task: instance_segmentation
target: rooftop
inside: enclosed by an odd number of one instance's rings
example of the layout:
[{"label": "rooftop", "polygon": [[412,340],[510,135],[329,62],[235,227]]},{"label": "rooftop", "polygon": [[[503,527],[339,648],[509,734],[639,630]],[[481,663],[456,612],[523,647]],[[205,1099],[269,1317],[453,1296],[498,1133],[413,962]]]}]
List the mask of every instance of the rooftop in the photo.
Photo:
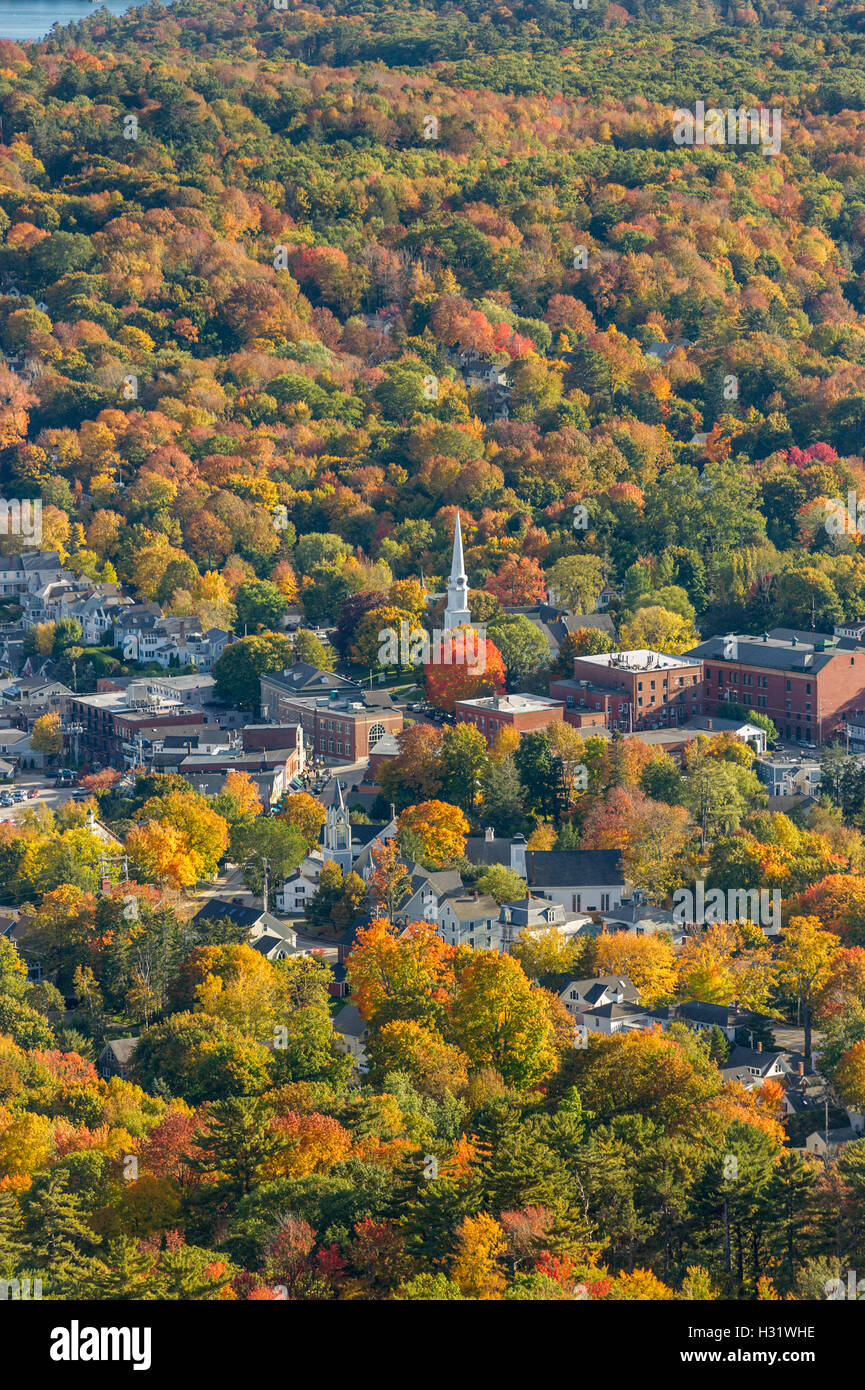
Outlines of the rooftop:
[{"label": "rooftop", "polygon": [[493,695],[474,699],[458,700],[456,704],[482,709],[515,714],[547,709],[562,708],[562,701],[543,696],[531,694],[512,694],[508,695]]},{"label": "rooftop", "polygon": [[717,662],[728,662],[732,665],[743,664],[779,670],[800,670],[815,674],[824,669],[838,656],[848,658],[856,645],[834,637],[825,637],[819,634],[808,634],[808,641],[794,634],[787,636],[776,635],[792,630],[776,629],[774,633],[766,633],[761,635],[733,634],[712,637],[696,646],[689,655]]},{"label": "rooftop", "polygon": [[641,671],[664,670],[700,665],[700,660],[687,655],[675,656],[649,649],[634,649],[634,650],[584,656],[578,658],[581,662],[595,665],[601,668],[611,668],[637,672]]},{"label": "rooftop", "polygon": [[526,851],[526,872],[529,885],[543,887],[560,887],[619,886],[625,883],[620,850],[585,850],[576,850]]}]

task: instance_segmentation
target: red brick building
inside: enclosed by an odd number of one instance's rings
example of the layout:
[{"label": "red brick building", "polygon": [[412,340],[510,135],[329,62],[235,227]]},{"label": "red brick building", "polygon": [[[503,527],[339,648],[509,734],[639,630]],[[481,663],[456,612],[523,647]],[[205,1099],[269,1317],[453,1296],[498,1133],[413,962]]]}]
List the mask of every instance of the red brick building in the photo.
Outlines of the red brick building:
[{"label": "red brick building", "polygon": [[712,638],[696,647],[690,655],[703,660],[706,713],[723,713],[724,704],[735,704],[771,718],[783,739],[812,742],[819,746],[865,710],[865,650],[852,641],[827,635],[802,633],[779,628],[762,636],[734,635]]},{"label": "red brick building", "polygon": [[171,704],[167,698],[154,695],[147,706],[136,704],[135,697],[137,690],[130,691],[106,691],[91,695],[71,697],[68,702],[68,715],[64,736],[67,752],[78,756],[82,764],[91,766],[95,763],[122,768],[139,762],[141,743],[173,727],[186,729],[207,724],[207,717],[201,712],[183,708],[177,700]]},{"label": "red brick building", "polygon": [[501,729],[505,727],[514,727],[521,734],[545,728],[552,722],[563,720],[563,706],[560,700],[529,694],[502,694],[455,702],[454,711],[456,723],[471,723],[483,734],[488,744],[492,743]]},{"label": "red brick building", "polygon": [[566,721],[586,730],[603,726],[610,731],[628,732],[675,727],[703,712],[703,662],[692,655],[678,656],[643,649],[574,658],[574,679],[551,682],[550,696],[564,702],[564,717]]},{"label": "red brick building", "polygon": [[294,693],[289,680],[294,668],[288,673],[268,673],[261,676],[261,716],[275,723],[295,722],[301,726],[308,756],[332,762],[354,762],[366,759],[372,747],[387,733],[398,733],[404,726],[402,711],[368,703],[360,688],[345,690],[338,689],[317,695]]}]

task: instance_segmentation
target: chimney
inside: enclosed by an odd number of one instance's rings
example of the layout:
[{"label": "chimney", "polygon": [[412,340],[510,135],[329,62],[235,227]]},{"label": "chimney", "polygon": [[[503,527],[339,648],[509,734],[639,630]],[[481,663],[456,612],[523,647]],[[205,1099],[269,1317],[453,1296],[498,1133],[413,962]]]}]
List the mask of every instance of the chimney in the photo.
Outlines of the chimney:
[{"label": "chimney", "polygon": [[804,1061],[799,1061],[797,1065],[797,1069],[799,1077],[804,1077]]},{"label": "chimney", "polygon": [[710,731],[713,727],[713,722],[711,718],[710,717],[707,721],[707,727]]},{"label": "chimney", "polygon": [[756,1046],[756,1052],[762,1052],[763,1048],[763,1045],[761,1041],[757,1041]]},{"label": "chimney", "polygon": [[485,829],[484,836],[485,842],[492,842],[495,837],[495,833],[493,827],[487,826]]},{"label": "chimney", "polygon": [[395,804],[391,803],[390,806],[390,819],[393,821],[396,817],[395,808]]}]

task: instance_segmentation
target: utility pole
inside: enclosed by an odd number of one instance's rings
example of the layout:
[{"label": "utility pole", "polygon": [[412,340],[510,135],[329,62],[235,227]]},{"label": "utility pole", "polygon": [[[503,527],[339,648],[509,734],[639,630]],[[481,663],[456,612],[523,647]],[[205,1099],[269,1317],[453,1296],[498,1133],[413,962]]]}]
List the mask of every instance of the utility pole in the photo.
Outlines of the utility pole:
[{"label": "utility pole", "polygon": [[269,889],[269,877],[270,863],[268,858],[264,857],[262,861],[263,867],[263,909],[265,913],[268,911]]}]

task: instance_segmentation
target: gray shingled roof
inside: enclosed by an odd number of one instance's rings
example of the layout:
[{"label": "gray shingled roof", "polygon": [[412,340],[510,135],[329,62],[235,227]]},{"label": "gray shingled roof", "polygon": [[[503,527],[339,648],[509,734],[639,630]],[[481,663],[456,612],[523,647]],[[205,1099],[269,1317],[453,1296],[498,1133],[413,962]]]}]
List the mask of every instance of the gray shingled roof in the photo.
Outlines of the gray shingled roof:
[{"label": "gray shingled roof", "polygon": [[625,884],[621,852],[617,850],[526,851],[527,880],[530,886],[552,887],[610,885],[621,886]]}]

